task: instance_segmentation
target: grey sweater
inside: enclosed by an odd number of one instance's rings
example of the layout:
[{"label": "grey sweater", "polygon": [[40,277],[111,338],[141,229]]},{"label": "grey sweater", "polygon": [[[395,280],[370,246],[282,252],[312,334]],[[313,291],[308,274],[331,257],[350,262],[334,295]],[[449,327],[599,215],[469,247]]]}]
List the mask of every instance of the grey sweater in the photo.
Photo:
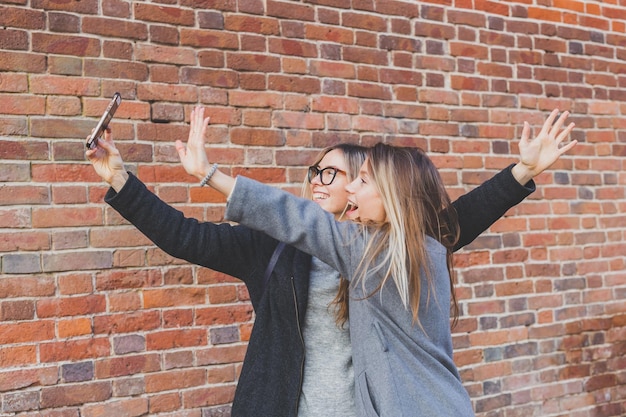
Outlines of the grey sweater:
[{"label": "grey sweater", "polygon": [[[428,239],[427,244],[433,280],[432,293],[422,294],[419,315],[422,327],[412,323],[412,313],[402,305],[393,281],[388,281],[380,292],[369,298],[365,297],[375,289],[380,281],[380,275],[367,275],[365,288],[357,286],[351,291],[350,314],[350,326],[355,382],[355,396],[357,415],[365,417],[388,416],[473,416],[470,399],[462,384],[452,356],[452,346],[449,317],[450,287],[445,255],[446,249],[433,239]],[[240,176],[227,204],[226,218],[266,233],[318,258],[336,269],[347,278],[352,277],[363,255],[367,239],[360,226],[350,222],[338,222],[314,202],[296,197],[286,192]],[[421,288],[428,288],[424,276]]]}]

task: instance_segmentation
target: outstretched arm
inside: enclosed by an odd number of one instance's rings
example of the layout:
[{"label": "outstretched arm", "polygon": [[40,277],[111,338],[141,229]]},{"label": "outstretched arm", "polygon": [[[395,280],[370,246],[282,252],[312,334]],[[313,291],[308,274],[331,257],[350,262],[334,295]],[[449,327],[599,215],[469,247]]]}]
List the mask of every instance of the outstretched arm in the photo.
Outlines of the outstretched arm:
[{"label": "outstretched arm", "polygon": [[574,147],[578,141],[572,141],[563,146],[560,145],[569,135],[574,127],[572,122],[565,129],[561,131],[569,112],[565,112],[554,122],[559,110],[554,110],[546,120],[539,134],[533,139],[529,141],[530,131],[529,123],[525,123],[519,146],[520,152],[520,161],[516,164],[508,167],[478,187],[453,202],[453,206],[457,212],[460,229],[460,238],[453,250],[457,250],[470,243],[500,218],[511,208],[519,203],[536,189],[532,179],[554,164],[562,155]]}]

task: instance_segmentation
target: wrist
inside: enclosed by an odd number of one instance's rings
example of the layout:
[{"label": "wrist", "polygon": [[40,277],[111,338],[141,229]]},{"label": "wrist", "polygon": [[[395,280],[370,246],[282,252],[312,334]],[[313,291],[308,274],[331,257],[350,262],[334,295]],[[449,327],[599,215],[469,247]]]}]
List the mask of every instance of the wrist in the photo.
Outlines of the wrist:
[{"label": "wrist", "polygon": [[127,181],[129,177],[128,173],[125,171],[119,171],[121,172],[117,172],[107,181],[112,188],[117,192],[119,192],[123,187]]},{"label": "wrist", "polygon": [[208,184],[212,177],[216,172],[218,167],[218,163],[214,163],[209,169],[206,174],[203,178],[200,184],[201,187]]},{"label": "wrist", "polygon": [[535,175],[533,171],[526,165],[521,162],[514,165],[511,172],[514,178],[522,185],[526,184],[533,179]]}]

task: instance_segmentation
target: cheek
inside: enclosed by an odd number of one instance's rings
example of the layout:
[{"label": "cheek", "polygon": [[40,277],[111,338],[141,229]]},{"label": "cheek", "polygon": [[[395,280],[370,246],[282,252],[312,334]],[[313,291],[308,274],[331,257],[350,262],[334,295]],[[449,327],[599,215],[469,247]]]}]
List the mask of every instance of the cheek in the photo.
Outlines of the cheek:
[{"label": "cheek", "polygon": [[350,194],[346,191],[345,186],[345,184],[332,184],[332,187],[328,187],[328,191],[332,199],[339,203],[343,201],[347,203],[348,195]]}]

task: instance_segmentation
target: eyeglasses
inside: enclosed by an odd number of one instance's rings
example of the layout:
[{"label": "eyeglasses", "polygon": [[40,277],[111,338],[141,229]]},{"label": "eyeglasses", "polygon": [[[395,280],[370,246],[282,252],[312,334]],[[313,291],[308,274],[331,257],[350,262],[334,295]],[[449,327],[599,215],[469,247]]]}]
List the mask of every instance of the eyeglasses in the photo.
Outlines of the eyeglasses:
[{"label": "eyeglasses", "polygon": [[341,173],[346,174],[346,172],[335,167],[327,167],[320,170],[318,166],[311,166],[308,168],[307,177],[309,184],[319,175],[320,181],[323,185],[330,185],[334,180],[337,174],[337,173]]}]

